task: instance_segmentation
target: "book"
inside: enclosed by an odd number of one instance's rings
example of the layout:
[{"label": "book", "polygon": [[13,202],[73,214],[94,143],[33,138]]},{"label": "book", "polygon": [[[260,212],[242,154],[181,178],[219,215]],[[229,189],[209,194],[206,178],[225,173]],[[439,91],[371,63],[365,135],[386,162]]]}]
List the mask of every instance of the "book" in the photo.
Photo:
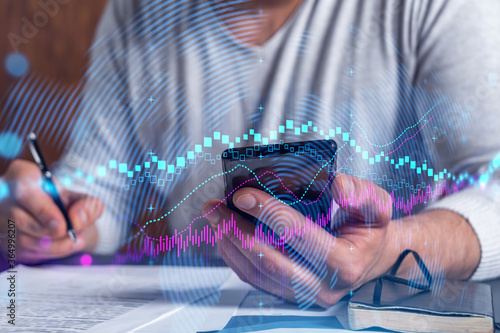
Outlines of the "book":
[{"label": "book", "polygon": [[432,289],[420,291],[410,286],[388,281],[384,282],[384,288],[380,302],[374,302],[374,296],[376,281],[365,284],[351,298],[348,305],[349,328],[356,330],[375,327],[404,332],[443,332],[458,333],[463,332],[494,333],[493,307],[491,291],[489,284],[450,280],[435,281]]}]

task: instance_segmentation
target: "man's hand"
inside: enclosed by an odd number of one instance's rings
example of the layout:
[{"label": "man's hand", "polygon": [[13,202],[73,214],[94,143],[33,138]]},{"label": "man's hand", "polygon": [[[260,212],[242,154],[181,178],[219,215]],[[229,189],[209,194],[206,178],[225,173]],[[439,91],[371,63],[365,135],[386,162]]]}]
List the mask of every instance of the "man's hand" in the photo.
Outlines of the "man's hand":
[{"label": "man's hand", "polygon": [[[0,238],[6,239],[7,233],[7,223],[8,219],[15,221],[16,231],[16,257],[19,262],[34,263],[53,258],[64,257],[80,251],[93,249],[97,240],[97,234],[94,223],[97,218],[102,214],[104,206],[100,200],[78,193],[68,191],[58,186],[58,190],[62,200],[67,208],[69,216],[76,232],[77,242],[73,243],[67,234],[64,217],[49,195],[41,188],[42,180],[41,173],[36,164],[25,161],[17,160],[12,162],[4,176],[0,180],[7,182],[9,189],[9,196],[0,202]],[[4,252],[8,249],[4,245],[0,252]]]},{"label": "man's hand", "polygon": [[[339,175],[332,183],[332,192],[335,200],[340,206],[335,218],[334,236],[318,226],[293,208],[282,203],[267,193],[253,188],[243,188],[236,192],[233,199],[237,207],[271,227],[279,225],[282,230],[288,230],[286,241],[305,261],[292,253],[283,252],[260,242],[254,244],[251,251],[242,247],[242,242],[231,232],[225,235],[223,240],[218,243],[220,252],[228,265],[246,282],[297,303],[315,303],[323,307],[332,306],[344,296],[369,281],[389,271],[399,254],[392,250],[391,242],[388,238],[388,228],[392,214],[392,200],[387,192],[370,182],[345,175]],[[255,226],[215,199],[204,204],[203,211],[212,226],[217,231],[217,224],[231,219],[232,214],[244,238],[255,236]],[[219,208],[211,210],[220,203]]]}]

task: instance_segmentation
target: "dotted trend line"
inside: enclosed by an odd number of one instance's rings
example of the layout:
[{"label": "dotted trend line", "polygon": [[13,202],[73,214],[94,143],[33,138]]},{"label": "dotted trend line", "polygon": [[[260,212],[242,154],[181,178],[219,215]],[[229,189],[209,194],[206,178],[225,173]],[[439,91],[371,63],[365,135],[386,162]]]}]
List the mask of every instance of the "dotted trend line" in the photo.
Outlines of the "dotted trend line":
[{"label": "dotted trend line", "polygon": [[[208,182],[213,179],[227,174],[234,171],[239,167],[243,167],[253,174],[258,183],[270,194],[279,201],[287,205],[293,205],[298,203],[307,204],[311,204],[317,202],[325,191],[326,187],[341,168],[338,168],[333,174],[322,190],[317,199],[309,203],[303,203],[302,201],[305,196],[321,171],[321,170],[333,160],[339,151],[347,145],[347,142],[338,149],[328,163],[324,164],[316,174],[300,198],[299,198],[289,189],[284,185],[282,179],[272,172],[271,171],[267,171],[260,176],[258,176],[246,166],[239,164],[232,169],[216,175],[212,176],[200,184],[196,187],[178,203],[174,206],[164,215],[158,218],[147,221],[133,237],[131,238],[134,239],[141,233],[145,234],[144,229],[148,224],[158,222],[168,216],[194,193],[195,191]],[[277,197],[271,190],[261,183],[259,179],[268,172],[274,175],[280,182],[285,189],[292,194],[296,201],[287,204]],[[365,135],[363,137],[371,146],[384,147],[389,145],[397,141],[407,131],[417,126],[440,102],[439,100],[435,105],[430,108],[414,125],[408,127],[396,138],[387,144],[379,145],[372,142],[367,138],[367,133],[357,122],[353,121],[351,124],[351,132],[353,124],[354,125],[358,126]],[[190,222],[180,233],[184,232],[197,220],[205,217],[215,209],[219,207],[222,201],[211,210],[211,211],[204,215],[197,217]],[[407,138],[395,149],[388,154],[395,153],[405,142],[412,138],[426,126],[435,116],[433,116],[412,137]],[[238,186],[222,200],[228,199],[227,198],[246,183],[253,180],[255,179],[253,177]],[[344,162],[342,168],[347,162],[348,158]],[[351,157],[356,153],[354,153],[349,156]]]},{"label": "dotted trend line", "polygon": [[417,126],[441,101],[440,99],[434,106],[433,106],[420,118],[418,122],[413,125],[408,127],[397,137],[392,141],[383,145],[380,145],[373,143],[367,138],[368,136],[364,129],[355,121],[354,120],[352,124],[354,124],[360,128],[362,130],[365,135],[365,139],[373,146],[375,146],[381,148],[389,145],[395,142],[407,131]]}]

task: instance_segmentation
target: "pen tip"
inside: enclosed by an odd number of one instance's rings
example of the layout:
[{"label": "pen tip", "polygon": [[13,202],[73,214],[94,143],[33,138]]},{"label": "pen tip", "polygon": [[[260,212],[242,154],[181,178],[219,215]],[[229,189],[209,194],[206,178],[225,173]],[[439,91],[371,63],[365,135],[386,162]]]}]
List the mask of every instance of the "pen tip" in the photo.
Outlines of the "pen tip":
[{"label": "pen tip", "polygon": [[74,243],[76,243],[76,238],[75,234],[73,230],[68,230],[68,232],[67,232],[69,236]]},{"label": "pen tip", "polygon": [[31,132],[28,137],[30,140],[35,140],[36,138],[36,134],[33,132]]}]

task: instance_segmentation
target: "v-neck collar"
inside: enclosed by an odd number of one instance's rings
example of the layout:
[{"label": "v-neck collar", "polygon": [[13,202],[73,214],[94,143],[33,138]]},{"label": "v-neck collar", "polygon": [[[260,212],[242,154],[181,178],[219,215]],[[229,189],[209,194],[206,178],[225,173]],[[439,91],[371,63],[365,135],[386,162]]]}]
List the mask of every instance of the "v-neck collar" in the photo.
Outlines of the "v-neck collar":
[{"label": "v-neck collar", "polygon": [[[261,45],[252,45],[244,42],[234,35],[231,31],[222,20],[218,20],[219,26],[222,31],[233,43],[242,48],[256,52],[259,52],[270,47],[271,47],[280,41],[285,33],[289,30],[290,27],[300,14],[308,1],[313,1],[311,0],[302,0],[299,4],[293,11],[281,27],[275,32]],[[217,16],[217,12],[211,6],[211,9],[214,15]]]}]

